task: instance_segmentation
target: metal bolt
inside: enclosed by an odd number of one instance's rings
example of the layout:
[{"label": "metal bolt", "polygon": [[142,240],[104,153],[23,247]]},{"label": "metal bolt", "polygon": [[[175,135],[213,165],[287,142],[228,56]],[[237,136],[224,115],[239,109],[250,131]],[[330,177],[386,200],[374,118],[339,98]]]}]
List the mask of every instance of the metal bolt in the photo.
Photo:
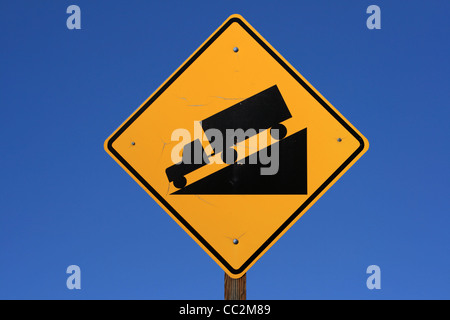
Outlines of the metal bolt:
[{"label": "metal bolt", "polygon": [[338,138],[337,141],[340,142],[343,140],[340,138]]},{"label": "metal bolt", "polygon": [[135,142],[130,142],[132,143],[130,144],[134,146],[135,144]]},{"label": "metal bolt", "polygon": [[233,239],[233,242],[236,246],[239,242],[239,240],[237,239]]},{"label": "metal bolt", "polygon": [[239,48],[238,47],[234,47],[233,50],[234,52],[238,52],[239,50]]}]

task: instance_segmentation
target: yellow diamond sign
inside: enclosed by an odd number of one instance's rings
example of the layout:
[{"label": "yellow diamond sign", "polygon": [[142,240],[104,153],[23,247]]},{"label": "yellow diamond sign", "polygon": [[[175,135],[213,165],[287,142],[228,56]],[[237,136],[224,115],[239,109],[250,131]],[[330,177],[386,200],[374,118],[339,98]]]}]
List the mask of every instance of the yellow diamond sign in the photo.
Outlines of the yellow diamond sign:
[{"label": "yellow diamond sign", "polygon": [[105,141],[105,149],[200,246],[233,278],[240,278],[368,149],[368,141],[266,41],[240,15],[232,15]]}]

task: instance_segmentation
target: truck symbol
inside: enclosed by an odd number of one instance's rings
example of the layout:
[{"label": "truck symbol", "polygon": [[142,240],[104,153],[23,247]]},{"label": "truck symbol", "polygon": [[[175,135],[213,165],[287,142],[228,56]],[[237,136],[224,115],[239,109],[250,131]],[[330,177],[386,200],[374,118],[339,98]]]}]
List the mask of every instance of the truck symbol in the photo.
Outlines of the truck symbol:
[{"label": "truck symbol", "polygon": [[[198,169],[209,163],[208,157],[207,157],[200,140],[198,138],[191,143],[187,144],[183,147],[182,156],[182,161],[166,169],[166,174],[168,178],[169,182],[173,182],[176,188],[182,188],[186,185],[187,181],[185,175]],[[195,158],[199,156],[201,153],[201,160]]]},{"label": "truck symbol", "polygon": [[[226,163],[231,164],[237,160],[238,156],[237,151],[233,148],[238,143],[247,139],[256,134],[258,130],[264,130],[270,128],[272,137],[281,140],[286,136],[287,130],[285,126],[280,123],[292,117],[290,112],[277,86],[275,85],[201,121],[202,128],[210,144],[214,142],[214,137],[208,129],[217,129],[225,138],[227,129],[237,130],[241,129],[246,133],[245,136],[236,137],[233,141],[226,141],[230,139],[223,139],[223,144],[216,147],[210,157],[215,155],[221,153],[222,160]],[[209,163],[208,157],[205,153],[200,140],[197,139],[183,147],[182,161],[166,169],[166,174],[168,178],[169,182],[173,182],[176,188],[184,188],[187,182],[185,175],[198,169]],[[194,161],[195,155],[200,156],[201,153],[201,160]],[[278,129],[278,135],[274,135],[272,129]],[[231,158],[232,163],[225,161]],[[227,154],[233,153],[232,157]]]}]

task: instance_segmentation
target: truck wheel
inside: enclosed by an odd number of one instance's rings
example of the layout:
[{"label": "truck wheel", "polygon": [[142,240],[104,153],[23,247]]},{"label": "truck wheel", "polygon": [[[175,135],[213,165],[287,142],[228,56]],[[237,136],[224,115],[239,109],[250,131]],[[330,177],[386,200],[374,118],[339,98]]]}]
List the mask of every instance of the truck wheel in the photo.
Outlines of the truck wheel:
[{"label": "truck wheel", "polygon": [[179,189],[180,189],[186,186],[187,182],[187,179],[184,177],[180,177],[182,178],[179,178],[173,181],[175,187]]},{"label": "truck wheel", "polygon": [[[287,134],[287,129],[284,125],[280,124],[274,126],[270,129],[270,133],[273,138],[279,140],[283,139]],[[274,134],[272,132],[273,129],[277,129],[278,131],[278,137],[274,136]]]},{"label": "truck wheel", "polygon": [[[238,156],[238,152],[233,148],[228,148],[223,151],[221,157],[222,157],[222,161],[227,164],[232,164],[237,161]],[[233,158],[230,160],[233,162],[227,162],[228,155],[229,153],[233,153]]]}]

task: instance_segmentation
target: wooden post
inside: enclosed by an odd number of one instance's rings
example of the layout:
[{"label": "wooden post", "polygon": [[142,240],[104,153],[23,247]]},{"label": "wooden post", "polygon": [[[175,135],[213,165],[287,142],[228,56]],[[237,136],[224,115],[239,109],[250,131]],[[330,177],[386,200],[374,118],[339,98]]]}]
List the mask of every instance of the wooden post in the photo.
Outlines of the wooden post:
[{"label": "wooden post", "polygon": [[227,273],[225,273],[224,284],[224,299],[227,300],[246,300],[246,274],[244,274],[241,278],[237,279],[232,279],[234,278],[229,277]]}]

